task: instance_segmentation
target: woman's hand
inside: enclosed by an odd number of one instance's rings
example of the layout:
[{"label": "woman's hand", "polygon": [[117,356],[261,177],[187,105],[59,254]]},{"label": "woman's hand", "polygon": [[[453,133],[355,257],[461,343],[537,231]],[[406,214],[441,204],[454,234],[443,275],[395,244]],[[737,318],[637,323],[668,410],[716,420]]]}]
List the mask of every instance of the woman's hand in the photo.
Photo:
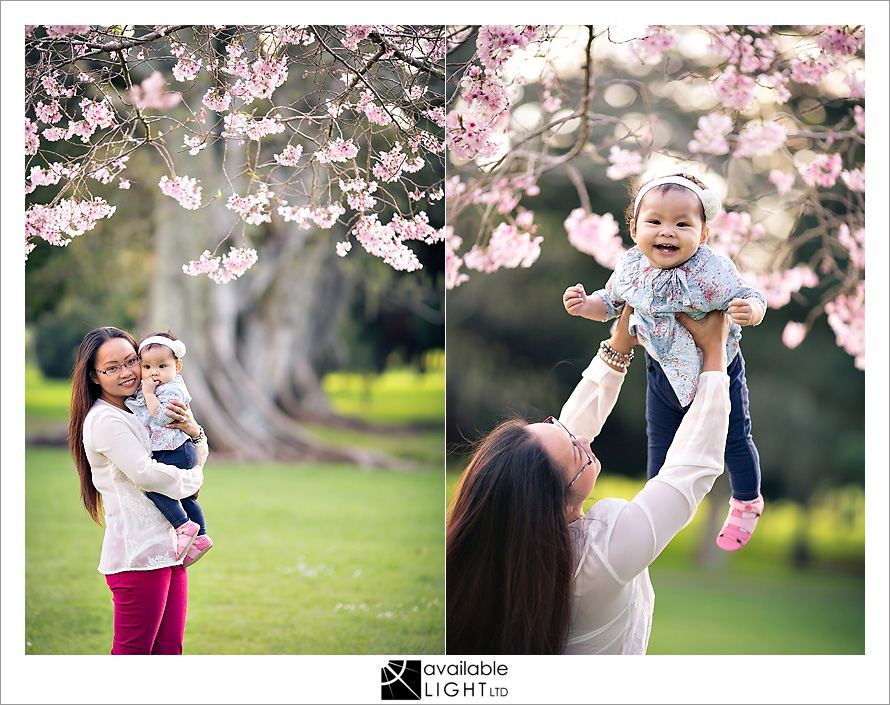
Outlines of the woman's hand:
[{"label": "woman's hand", "polygon": [[730,331],[732,320],[725,311],[713,310],[700,320],[694,320],[684,313],[676,313],[677,320],[689,331],[698,347],[702,350],[703,356],[702,372],[709,371],[718,371],[725,372],[727,367],[726,352],[726,341]]},{"label": "woman's hand", "polygon": [[172,399],[166,405],[168,416],[174,420],[173,422],[166,424],[167,428],[177,429],[182,431],[194,439],[199,437],[202,432],[201,426],[196,422],[188,405],[177,399]]}]

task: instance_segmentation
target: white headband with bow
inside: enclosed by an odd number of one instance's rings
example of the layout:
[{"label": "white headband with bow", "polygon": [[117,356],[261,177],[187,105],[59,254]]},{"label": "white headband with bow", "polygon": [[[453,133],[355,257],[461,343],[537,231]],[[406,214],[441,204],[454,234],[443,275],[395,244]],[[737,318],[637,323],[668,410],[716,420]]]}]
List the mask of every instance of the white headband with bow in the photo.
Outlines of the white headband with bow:
[{"label": "white headband with bow", "polygon": [[169,347],[173,352],[177,359],[182,359],[186,353],[186,345],[180,340],[174,340],[161,336],[151,336],[143,340],[139,345],[138,350],[139,354],[145,346],[153,344],[160,344]]}]

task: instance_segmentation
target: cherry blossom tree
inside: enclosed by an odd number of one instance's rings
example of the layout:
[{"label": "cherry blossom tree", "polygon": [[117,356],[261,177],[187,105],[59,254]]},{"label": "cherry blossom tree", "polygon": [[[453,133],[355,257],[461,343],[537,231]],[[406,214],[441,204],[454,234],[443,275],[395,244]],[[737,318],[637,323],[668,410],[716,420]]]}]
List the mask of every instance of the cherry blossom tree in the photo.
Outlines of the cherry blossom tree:
[{"label": "cherry blossom tree", "polygon": [[[257,250],[251,246],[247,228],[279,218],[303,228],[329,229],[338,221],[347,227],[347,237],[336,245],[338,254],[345,256],[355,242],[396,269],[411,272],[421,265],[409,242],[441,242],[443,232],[431,226],[425,208],[443,198],[441,179],[423,186],[411,176],[442,160],[444,113],[440,97],[429,84],[444,77],[444,39],[441,27],[194,26],[108,27],[47,25],[26,27],[26,194],[48,186],[55,187],[48,202],[31,201],[26,212],[26,258],[40,239],[60,247],[93,228],[98,219],[112,217],[117,207],[90,192],[94,182],[130,189],[125,170],[134,150],[154,148],[167,166],[156,186],[186,210],[204,209],[220,199],[233,214],[234,226],[218,235],[217,245],[184,265],[183,271],[222,283],[240,276],[257,261]],[[214,144],[239,158],[225,160],[226,189],[208,193],[187,163],[174,158],[175,152],[197,157]],[[296,98],[291,91],[279,90],[295,72],[316,79],[313,89]],[[387,208],[392,212],[388,222],[379,220]]]},{"label": "cherry blossom tree", "polygon": [[[787,324],[782,341],[790,348],[801,343],[815,320],[824,313],[841,347],[864,369],[865,30],[860,26],[653,26],[643,27],[449,26],[446,137],[449,161],[446,195],[448,222],[445,239],[447,288],[459,287],[475,272],[490,273],[501,268],[533,266],[544,244],[529,203],[541,192],[537,181],[547,172],[562,170],[576,187],[579,207],[566,214],[564,225],[570,244],[610,269],[625,247],[616,215],[596,211],[579,165],[601,169],[608,180],[629,181],[680,171],[694,173],[722,195],[724,210],[710,225],[709,246],[733,259],[748,282],[764,291],[771,309],[783,306],[793,299],[809,302],[807,319]],[[681,138],[675,126],[679,115],[696,121],[690,138]]]},{"label": "cherry blossom tree", "polygon": [[[426,278],[421,269],[441,252],[444,220],[444,27],[430,26],[55,26],[26,26],[26,261],[35,246],[78,247],[78,238],[124,215],[132,198],[152,200],[153,275],[144,318],[146,330],[173,329],[188,345],[187,377],[195,411],[215,448],[246,460],[323,458],[365,463],[388,462],[342,441],[328,443],[310,432],[304,421],[346,424],[331,414],[320,378],[336,351],[338,329],[359,272],[378,265],[393,278]],[[443,292],[427,277],[409,304],[432,320],[441,313]]]}]

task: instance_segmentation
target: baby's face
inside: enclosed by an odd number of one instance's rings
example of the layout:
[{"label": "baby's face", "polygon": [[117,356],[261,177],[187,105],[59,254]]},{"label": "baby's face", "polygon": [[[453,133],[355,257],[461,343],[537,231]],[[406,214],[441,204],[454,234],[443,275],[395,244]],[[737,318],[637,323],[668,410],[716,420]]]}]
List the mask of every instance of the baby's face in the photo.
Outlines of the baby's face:
[{"label": "baby's face", "polygon": [[182,363],[176,359],[171,349],[165,346],[159,345],[143,350],[140,356],[141,360],[140,364],[143,380],[151,379],[161,384],[173,381],[180,368]]},{"label": "baby's face", "polygon": [[653,267],[661,269],[669,269],[681,265],[694,255],[698,248],[706,239],[708,231],[701,217],[701,202],[693,192],[684,188],[663,193],[658,187],[643,196],[636,219],[631,222],[631,236]]}]

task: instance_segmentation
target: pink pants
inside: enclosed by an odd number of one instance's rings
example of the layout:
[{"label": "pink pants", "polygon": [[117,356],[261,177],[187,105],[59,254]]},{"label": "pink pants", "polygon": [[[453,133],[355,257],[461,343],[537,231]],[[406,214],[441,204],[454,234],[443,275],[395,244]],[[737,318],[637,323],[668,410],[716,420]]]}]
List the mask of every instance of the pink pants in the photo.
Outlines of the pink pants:
[{"label": "pink pants", "polygon": [[182,655],[188,596],[187,572],[182,565],[163,568],[143,571],[130,571],[107,575],[106,581],[112,593],[114,608],[114,638],[111,655],[141,654]]}]

